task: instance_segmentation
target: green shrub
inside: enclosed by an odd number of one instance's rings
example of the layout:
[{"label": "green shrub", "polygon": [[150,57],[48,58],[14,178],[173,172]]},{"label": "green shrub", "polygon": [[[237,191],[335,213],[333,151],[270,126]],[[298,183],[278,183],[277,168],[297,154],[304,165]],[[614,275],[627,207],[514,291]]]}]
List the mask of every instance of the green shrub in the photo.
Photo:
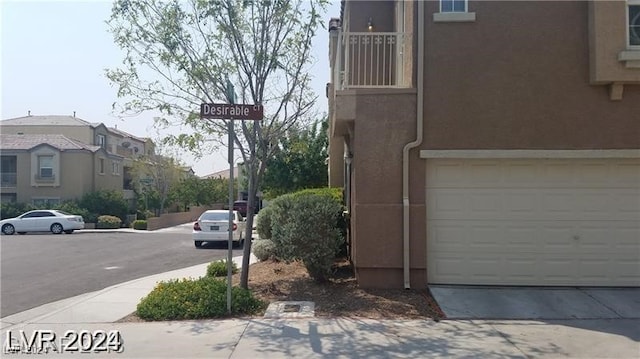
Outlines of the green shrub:
[{"label": "green shrub", "polygon": [[261,261],[263,261],[276,258],[275,253],[275,246],[274,242],[268,239],[262,239],[256,240],[252,243],[252,251],[255,256]]},{"label": "green shrub", "polygon": [[106,215],[98,216],[96,228],[103,229],[115,229],[120,228],[122,221],[120,218],[114,216]]},{"label": "green shrub", "polygon": [[0,219],[14,218],[26,212],[31,210],[36,209],[34,206],[28,203],[2,203],[0,206]]},{"label": "green shrub", "polygon": [[[86,209],[91,214],[95,213],[99,214],[115,216],[121,219],[125,219],[128,213],[128,205],[123,196],[122,191],[102,190],[100,191],[92,192],[85,194],[79,202],[79,206]],[[85,220],[85,222],[96,223],[89,220]]]},{"label": "green shrub", "polygon": [[261,239],[267,239],[271,238],[271,219],[273,210],[271,206],[263,208],[260,212],[257,219],[256,228],[258,234]]},{"label": "green shrub", "polygon": [[318,281],[326,280],[331,273],[331,268],[340,249],[344,242],[343,231],[340,227],[343,208],[342,204],[333,195],[327,195],[328,191],[319,193],[309,190],[299,192],[278,197],[269,205],[273,207],[273,212],[271,216],[271,239],[274,245],[274,253],[277,258],[285,260],[301,260],[304,264],[311,277]]},{"label": "green shrub", "polygon": [[147,221],[145,220],[135,220],[132,225],[133,228],[137,230],[147,230]]},{"label": "green shrub", "polygon": [[[212,318],[223,317],[227,315],[226,292],[227,286],[225,281],[209,277],[203,277],[195,280],[184,279],[159,283],[137,306],[137,315],[143,319],[150,320],[175,320]],[[265,308],[265,303],[255,298],[249,290],[233,286],[232,293],[232,314],[243,314],[248,315],[255,314]]]},{"label": "green shrub", "polygon": [[152,211],[146,210],[137,210],[136,213],[137,219],[142,220],[146,220],[150,218],[154,217],[154,213]]},{"label": "green shrub", "polygon": [[80,207],[77,201],[65,201],[59,205],[54,208],[74,215],[78,215],[82,216],[85,222],[92,223],[96,222],[89,222],[88,219],[92,216],[87,209]]},{"label": "green shrub", "polygon": [[[212,262],[208,265],[206,275],[210,277],[221,277],[227,275],[227,260],[218,261]],[[238,272],[238,268],[235,262],[232,261],[232,273],[234,274]]]},{"label": "green shrub", "polygon": [[342,188],[338,187],[324,187],[320,188],[316,188],[306,189],[292,193],[293,197],[310,195],[326,196],[332,198],[336,203],[341,204],[343,203],[343,193]]}]

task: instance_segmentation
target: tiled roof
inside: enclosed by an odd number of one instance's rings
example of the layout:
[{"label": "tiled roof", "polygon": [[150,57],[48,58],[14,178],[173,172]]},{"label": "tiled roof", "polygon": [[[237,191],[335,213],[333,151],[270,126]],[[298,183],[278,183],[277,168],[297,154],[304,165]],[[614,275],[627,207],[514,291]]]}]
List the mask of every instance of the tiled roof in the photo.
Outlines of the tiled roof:
[{"label": "tiled roof", "polygon": [[5,126],[50,126],[54,125],[69,126],[89,126],[96,127],[92,124],[79,118],[72,116],[46,115],[44,116],[27,116],[0,121],[0,125]]},{"label": "tiled roof", "polygon": [[108,130],[112,132],[120,135],[124,137],[128,137],[139,141],[141,142],[145,142],[149,139],[145,138],[142,138],[138,137],[126,132],[116,128],[112,127],[108,127]]},{"label": "tiled roof", "polygon": [[13,135],[9,134],[0,134],[0,149],[5,150],[29,150],[43,144],[47,144],[60,150],[86,150],[94,152],[100,149],[100,147],[88,145],[68,138],[63,135],[41,134]]}]

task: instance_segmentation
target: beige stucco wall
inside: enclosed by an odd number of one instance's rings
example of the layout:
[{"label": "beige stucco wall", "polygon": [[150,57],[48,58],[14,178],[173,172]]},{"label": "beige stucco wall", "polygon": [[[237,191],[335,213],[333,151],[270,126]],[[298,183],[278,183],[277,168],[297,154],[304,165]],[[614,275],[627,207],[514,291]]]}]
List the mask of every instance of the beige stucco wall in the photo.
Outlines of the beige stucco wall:
[{"label": "beige stucco wall", "polygon": [[[95,174],[98,155],[87,151],[58,151],[46,146],[41,146],[30,152],[24,151],[3,151],[2,155],[17,155],[17,184],[15,188],[2,188],[2,193],[16,193],[17,202],[31,203],[34,198],[58,198],[62,201],[78,199],[88,192],[103,189],[122,190],[122,172],[118,175],[111,174],[111,162],[113,158],[102,154],[105,158],[108,165],[104,168],[109,171],[102,175]],[[55,158],[54,165],[55,182],[48,183],[34,182],[34,176],[38,172],[37,154],[54,154]],[[119,158],[114,159],[120,162]]]},{"label": "beige stucco wall", "polygon": [[[592,83],[631,82],[640,84],[640,68],[626,68],[626,61],[619,61],[618,57],[621,52],[627,50],[627,30],[626,21],[620,21],[626,19],[626,1],[592,1],[588,3],[589,23],[589,34],[590,74]],[[640,49],[636,49],[637,55],[640,59]]]}]

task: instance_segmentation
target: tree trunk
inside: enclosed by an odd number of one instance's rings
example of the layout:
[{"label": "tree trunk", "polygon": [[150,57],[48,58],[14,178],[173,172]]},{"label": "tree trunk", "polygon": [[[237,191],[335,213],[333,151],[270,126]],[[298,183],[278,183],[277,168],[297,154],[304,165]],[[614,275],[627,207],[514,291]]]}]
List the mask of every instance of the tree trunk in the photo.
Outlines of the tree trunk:
[{"label": "tree trunk", "polygon": [[255,200],[257,189],[255,165],[254,163],[249,163],[248,180],[248,190],[247,209],[246,228],[242,262],[241,270],[240,285],[241,288],[248,289],[248,283],[249,269],[252,241],[252,231],[254,216]]}]

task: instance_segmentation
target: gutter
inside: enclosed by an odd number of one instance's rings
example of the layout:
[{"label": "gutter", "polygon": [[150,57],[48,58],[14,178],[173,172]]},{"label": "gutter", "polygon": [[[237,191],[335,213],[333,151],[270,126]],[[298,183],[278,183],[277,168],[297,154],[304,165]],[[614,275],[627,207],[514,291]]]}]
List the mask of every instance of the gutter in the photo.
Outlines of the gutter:
[{"label": "gutter", "polygon": [[417,44],[417,77],[416,140],[406,144],[403,149],[403,181],[402,185],[403,205],[403,276],[405,289],[410,289],[410,210],[409,187],[409,153],[411,149],[421,146],[423,141],[424,113],[424,64],[425,50],[424,41],[425,35],[424,31],[425,21],[425,14],[424,1],[417,1],[418,11],[418,22],[417,27],[418,31]]}]

